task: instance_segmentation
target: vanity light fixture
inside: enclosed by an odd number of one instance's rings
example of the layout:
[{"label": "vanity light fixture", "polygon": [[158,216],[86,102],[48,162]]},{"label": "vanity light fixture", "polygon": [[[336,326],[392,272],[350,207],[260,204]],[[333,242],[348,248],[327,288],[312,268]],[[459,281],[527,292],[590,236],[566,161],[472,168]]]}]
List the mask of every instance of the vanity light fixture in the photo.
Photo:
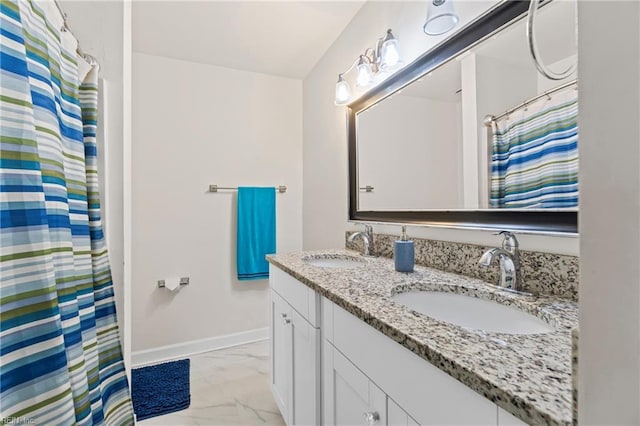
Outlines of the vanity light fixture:
[{"label": "vanity light fixture", "polygon": [[397,41],[393,35],[391,29],[388,29],[385,36],[377,40],[375,48],[367,48],[364,53],[357,58],[345,72],[339,74],[335,90],[335,105],[345,105],[351,100],[351,90],[349,84],[344,78],[344,74],[346,74],[356,67],[356,85],[359,87],[366,87],[370,85],[374,82],[374,76],[381,72],[392,72],[401,66],[402,62]]},{"label": "vanity light fixture", "polygon": [[454,12],[453,0],[429,0],[427,8],[427,14],[426,21],[423,28],[424,32],[428,35],[441,35],[453,29],[459,23],[459,16]]},{"label": "vanity light fixture", "polygon": [[371,84],[373,81],[372,69],[368,60],[364,55],[360,55],[360,57],[358,61],[356,82],[357,86],[361,87],[365,87]]},{"label": "vanity light fixture", "polygon": [[338,82],[336,83],[335,96],[335,105],[345,105],[349,100],[351,96],[351,93],[349,85],[343,78],[343,74],[339,74],[338,78]]},{"label": "vanity light fixture", "polygon": [[394,70],[402,65],[401,58],[398,48],[398,43],[391,31],[389,28],[382,42],[380,56],[380,60],[381,62],[380,67],[384,70]]}]

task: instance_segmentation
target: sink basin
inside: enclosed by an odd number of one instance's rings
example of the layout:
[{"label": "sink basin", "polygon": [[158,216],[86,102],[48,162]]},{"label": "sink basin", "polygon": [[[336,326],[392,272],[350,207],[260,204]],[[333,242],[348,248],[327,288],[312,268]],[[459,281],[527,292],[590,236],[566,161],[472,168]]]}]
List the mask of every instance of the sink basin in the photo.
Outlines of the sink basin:
[{"label": "sink basin", "polygon": [[323,257],[321,258],[312,258],[304,259],[305,263],[318,267],[327,268],[340,268],[349,269],[358,268],[364,266],[365,262],[360,259],[353,257],[345,257],[335,258]]},{"label": "sink basin", "polygon": [[498,333],[515,334],[531,334],[546,333],[554,331],[552,327],[542,320],[534,316],[512,307],[503,305],[498,303],[460,294],[443,292],[423,291],[401,293],[393,296],[393,300],[413,310],[438,320],[454,324],[466,328]]}]

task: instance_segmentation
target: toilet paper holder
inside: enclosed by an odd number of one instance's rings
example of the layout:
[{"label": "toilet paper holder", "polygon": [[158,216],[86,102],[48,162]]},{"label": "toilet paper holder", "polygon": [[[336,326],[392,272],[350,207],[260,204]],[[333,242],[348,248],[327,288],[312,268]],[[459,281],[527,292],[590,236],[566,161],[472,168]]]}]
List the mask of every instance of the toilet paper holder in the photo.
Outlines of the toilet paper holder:
[{"label": "toilet paper holder", "polygon": [[[181,286],[190,284],[189,283],[189,277],[181,277],[179,283]],[[164,288],[165,286],[165,280],[158,280],[157,283],[157,287],[160,288]]]}]

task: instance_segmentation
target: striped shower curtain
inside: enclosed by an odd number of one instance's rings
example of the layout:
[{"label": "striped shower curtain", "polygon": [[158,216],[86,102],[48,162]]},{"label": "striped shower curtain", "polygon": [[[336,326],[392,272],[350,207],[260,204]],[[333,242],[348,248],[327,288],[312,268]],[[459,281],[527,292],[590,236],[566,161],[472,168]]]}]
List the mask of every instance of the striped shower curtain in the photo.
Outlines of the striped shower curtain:
[{"label": "striped shower curtain", "polygon": [[3,424],[80,425],[100,424],[117,425],[133,424],[133,414],[122,357],[107,250],[101,227],[96,160],[97,68],[92,69],[81,83],[76,56],[77,42],[69,32],[61,31],[62,21],[53,3],[24,0],[2,0],[0,8],[0,89],[1,146],[0,169],[0,308],[0,415]]},{"label": "striped shower curtain", "polygon": [[553,94],[551,99],[543,98],[513,113],[499,122],[494,122],[492,129],[493,136],[492,143],[490,208],[555,208],[559,209],[576,208],[578,204],[578,128],[577,121],[578,109],[577,90],[570,88]]}]

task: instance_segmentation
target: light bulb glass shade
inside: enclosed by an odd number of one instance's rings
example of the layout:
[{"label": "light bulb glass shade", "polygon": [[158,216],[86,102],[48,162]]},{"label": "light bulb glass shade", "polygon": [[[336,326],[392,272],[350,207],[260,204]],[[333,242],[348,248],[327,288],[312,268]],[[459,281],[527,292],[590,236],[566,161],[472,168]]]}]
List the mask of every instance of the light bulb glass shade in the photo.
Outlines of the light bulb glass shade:
[{"label": "light bulb glass shade", "polygon": [[370,85],[373,81],[373,77],[370,65],[361,57],[357,67],[356,85],[361,87]]},{"label": "light bulb glass shade", "polygon": [[391,38],[384,41],[381,48],[380,61],[380,65],[381,69],[386,70],[393,69],[401,65],[401,57],[398,48],[398,44],[396,38]]},{"label": "light bulb glass shade", "polygon": [[350,99],[351,95],[351,91],[348,83],[343,79],[342,75],[339,75],[338,82],[336,83],[335,94],[335,105],[343,105],[347,104]]},{"label": "light bulb glass shade", "polygon": [[452,0],[447,0],[443,1],[439,0],[429,0],[427,11],[427,17],[423,29],[427,35],[440,35],[449,31],[455,27],[459,21],[459,17],[455,12]]}]

